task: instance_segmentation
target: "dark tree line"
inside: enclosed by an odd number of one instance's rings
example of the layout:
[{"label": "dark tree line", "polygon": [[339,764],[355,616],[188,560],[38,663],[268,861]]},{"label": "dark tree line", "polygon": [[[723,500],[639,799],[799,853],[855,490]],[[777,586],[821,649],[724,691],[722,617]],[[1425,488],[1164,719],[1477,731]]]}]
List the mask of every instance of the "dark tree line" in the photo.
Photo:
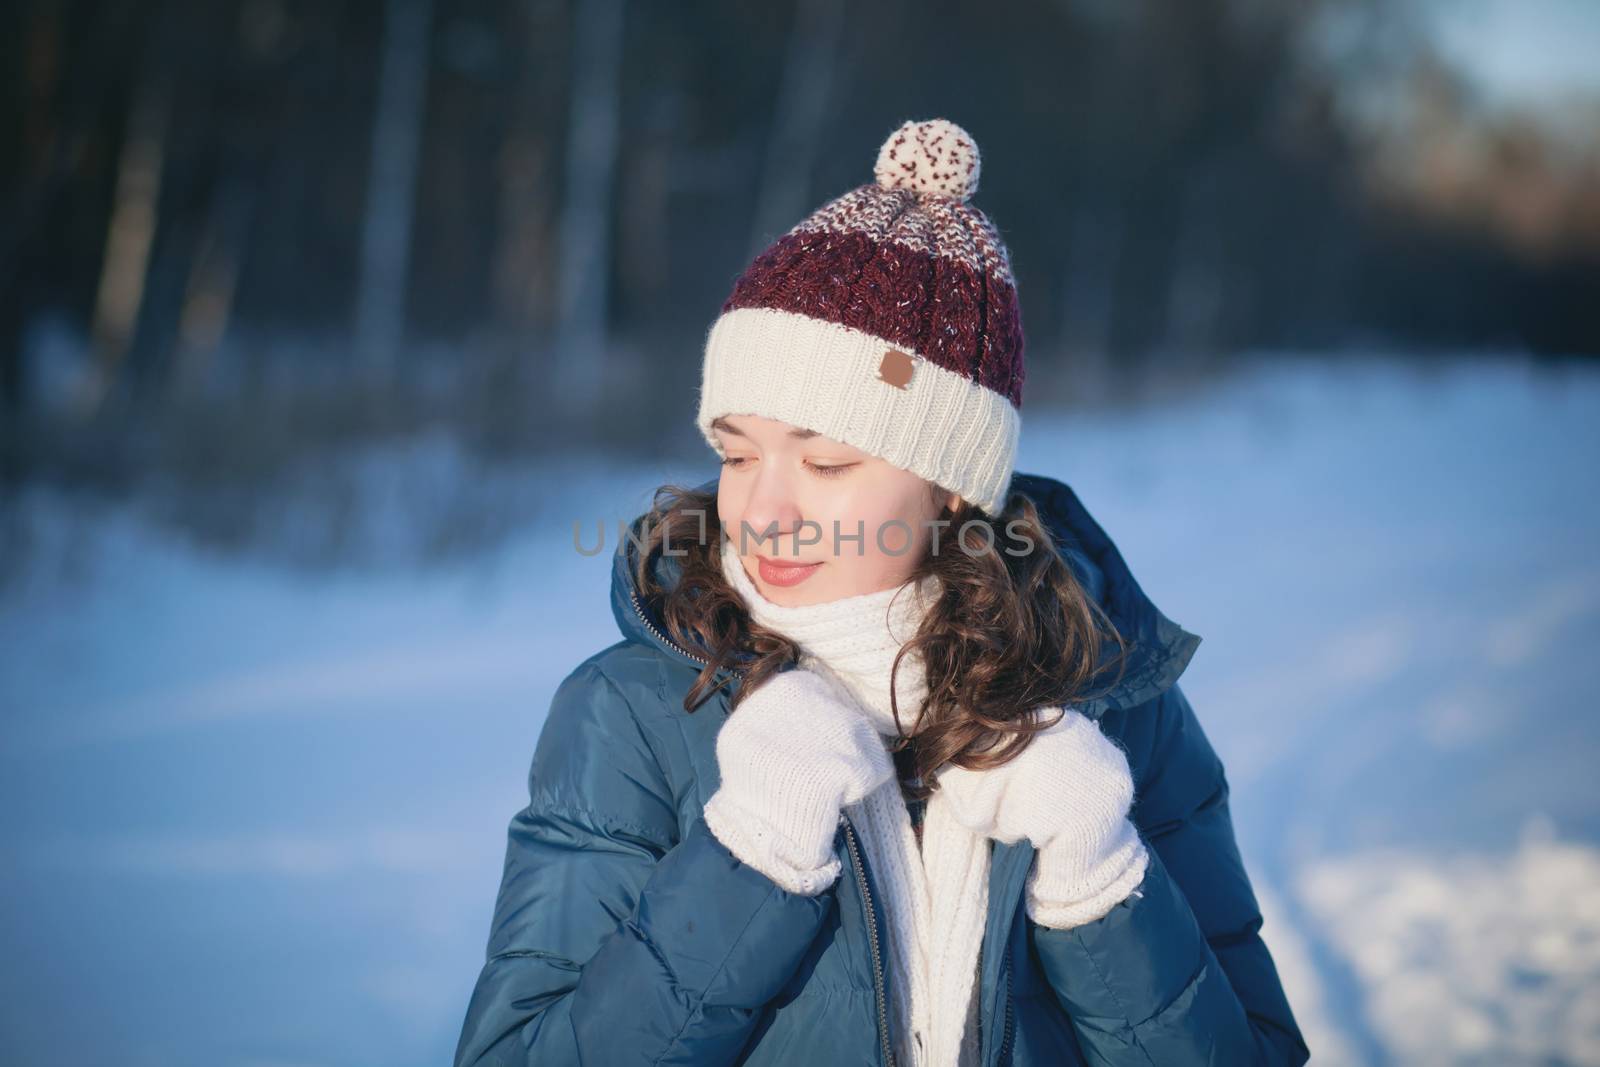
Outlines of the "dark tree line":
[{"label": "dark tree line", "polygon": [[[0,389],[10,470],[31,469],[62,442],[152,432],[175,414],[227,426],[245,409],[303,432],[309,421],[360,428],[442,416],[499,446],[564,438],[604,417],[649,439],[688,420],[703,333],[747,258],[827,197],[867,180],[879,141],[904,118],[945,116],[968,127],[985,153],[979,202],[1005,234],[1017,267],[1030,352],[1030,402],[1079,399],[1121,382],[1194,373],[1243,348],[1335,346],[1370,336],[1408,347],[1519,345],[1546,352],[1600,352],[1600,317],[1592,313],[1598,242],[1577,239],[1536,258],[1498,232],[1374,193],[1371,146],[1339,107],[1343,80],[1367,74],[1308,59],[1310,28],[1333,9],[1381,19],[1371,0],[993,3],[809,0],[770,4],[586,0],[18,0],[1,16]],[[77,338],[68,392],[47,393],[39,337]]]}]

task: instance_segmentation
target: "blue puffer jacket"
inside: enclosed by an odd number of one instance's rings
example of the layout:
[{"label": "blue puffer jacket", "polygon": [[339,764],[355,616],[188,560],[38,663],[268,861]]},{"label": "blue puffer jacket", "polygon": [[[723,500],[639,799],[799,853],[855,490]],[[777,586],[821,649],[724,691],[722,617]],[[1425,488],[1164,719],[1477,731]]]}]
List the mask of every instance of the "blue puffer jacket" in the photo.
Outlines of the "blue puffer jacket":
[{"label": "blue puffer jacket", "polygon": [[[483,968],[468,1007],[455,1061],[460,1065],[891,1065],[885,906],[852,824],[842,824],[835,843],[845,874],[816,898],[790,894],[739,861],[708,831],[701,808],[720,783],[714,741],[727,713],[726,689],[689,715],[682,700],[705,660],[668,640],[630,580],[635,542],[624,538],[614,561],[612,605],[624,639],[580,664],[558,687],[532,761],[529,805],[510,821],[508,851]],[[1309,1055],[1260,932],[1262,920],[1232,832],[1225,771],[1176,681],[1201,641],[1158,612],[1071,489],[1056,480],[1018,473],[1012,487],[1033,497],[1075,569],[1134,648],[1128,671],[1113,692],[1081,708],[1126,749],[1137,786],[1133,818],[1153,852],[1142,890],[1093,923],[1066,931],[1039,927],[1026,917],[1023,888],[1035,851],[1029,843],[994,844],[988,914],[980,961],[981,1046],[984,1066],[1049,1064],[1232,1065],[1305,1063]],[[670,583],[677,564],[662,556],[659,574]]]}]

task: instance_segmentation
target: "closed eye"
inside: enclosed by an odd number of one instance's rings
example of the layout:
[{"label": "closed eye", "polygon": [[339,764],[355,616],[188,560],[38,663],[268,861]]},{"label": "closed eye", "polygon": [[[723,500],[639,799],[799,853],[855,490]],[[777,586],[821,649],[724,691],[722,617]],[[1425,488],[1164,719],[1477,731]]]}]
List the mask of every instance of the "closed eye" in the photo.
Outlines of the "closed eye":
[{"label": "closed eye", "polygon": [[[840,476],[852,468],[857,464],[851,464],[828,466],[820,465],[807,462],[803,466],[822,477],[832,478]],[[725,457],[722,461],[722,466],[734,469],[740,469],[749,462],[749,457]]]}]

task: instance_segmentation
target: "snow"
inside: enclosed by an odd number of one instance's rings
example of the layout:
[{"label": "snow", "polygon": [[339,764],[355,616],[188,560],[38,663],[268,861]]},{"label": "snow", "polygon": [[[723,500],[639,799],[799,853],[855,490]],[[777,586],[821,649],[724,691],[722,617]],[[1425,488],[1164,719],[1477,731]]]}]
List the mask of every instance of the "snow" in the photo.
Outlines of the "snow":
[{"label": "snow", "polygon": [[[510,817],[525,801],[525,774],[552,689],[578,661],[617,639],[606,594],[617,525],[643,508],[656,484],[710,478],[711,458],[684,465],[553,458],[532,470],[483,472],[446,440],[354,460],[379,507],[380,566],[318,571],[198,549],[136,506],[98,506],[55,492],[28,492],[11,517],[33,546],[18,578],[0,590],[0,799],[9,814],[1,833],[0,1032],[12,1060],[141,1064],[435,1064],[449,1060],[482,955]],[[1600,1062],[1600,1015],[1584,992],[1600,981],[1600,793],[1590,787],[1600,725],[1590,711],[1600,624],[1599,373],[1578,364],[1537,365],[1514,356],[1427,362],[1264,353],[1233,377],[1146,410],[1092,415],[1025,414],[1021,467],[1072,483],[1163,611],[1204,639],[1183,684],[1229,771],[1236,827],[1266,915],[1264,930],[1318,1063]],[[405,555],[411,476],[530,501],[507,544],[449,565],[417,566]],[[603,523],[606,550],[588,557],[574,550],[573,521],[591,549]]]},{"label": "snow", "polygon": [[1547,819],[1529,817],[1522,840],[1509,854],[1491,852],[1433,855],[1397,850],[1375,850],[1309,863],[1297,878],[1297,889],[1361,979],[1365,1005],[1395,1061],[1408,1064],[1493,1064],[1547,1062],[1600,1063],[1600,1005],[1593,996],[1600,973],[1600,854],[1590,845],[1557,839]]}]

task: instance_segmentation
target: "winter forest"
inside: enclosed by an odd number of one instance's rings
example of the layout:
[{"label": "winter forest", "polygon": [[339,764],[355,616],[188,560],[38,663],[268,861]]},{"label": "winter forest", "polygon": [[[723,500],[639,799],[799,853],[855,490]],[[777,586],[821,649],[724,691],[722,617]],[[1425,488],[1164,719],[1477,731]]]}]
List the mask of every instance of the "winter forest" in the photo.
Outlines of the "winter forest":
[{"label": "winter forest", "polygon": [[717,470],[692,421],[706,331],[747,261],[825,200],[867,180],[882,138],[905,119],[944,116],[972,131],[984,153],[977,203],[1009,244],[1028,342],[1020,468],[1067,480],[1111,535],[1157,606],[1206,641],[1183,682],[1230,774],[1236,825],[1284,982],[1318,1064],[1600,1064],[1600,798],[1591,783],[1600,730],[1588,709],[1600,615],[1600,83],[1600,8],[1588,0],[1048,0],[1038,2],[482,0],[17,0],[0,13],[0,794],[9,814],[0,833],[0,1060],[15,1064],[418,1065],[448,1061],[482,952],[506,839],[552,690],[575,664],[615,640],[608,556],[573,553],[574,523],[617,529],[665,482],[699,484]]}]

